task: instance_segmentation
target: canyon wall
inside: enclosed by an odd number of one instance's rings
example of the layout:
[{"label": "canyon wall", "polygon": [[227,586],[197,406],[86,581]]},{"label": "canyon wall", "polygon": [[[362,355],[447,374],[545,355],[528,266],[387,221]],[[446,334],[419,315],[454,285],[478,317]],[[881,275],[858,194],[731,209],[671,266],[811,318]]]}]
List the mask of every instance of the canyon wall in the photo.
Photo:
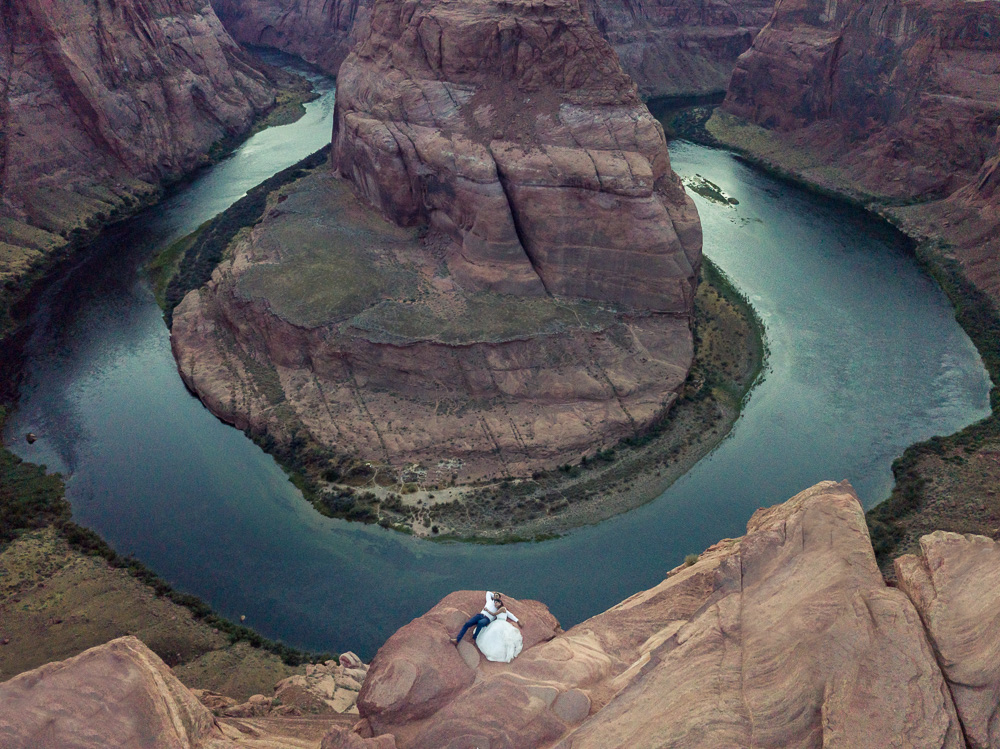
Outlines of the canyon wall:
[{"label": "canyon wall", "polygon": [[311,441],[343,457],[331,459],[338,474],[348,459],[388,466],[392,475],[432,485],[519,476],[557,467],[647,428],[674,403],[693,359],[691,316],[701,256],[701,231],[696,210],[670,166],[663,130],[649,112],[609,46],[574,0],[498,3],[488,0],[407,3],[386,0],[375,5],[370,32],[340,68],[331,160],[339,180],[323,169],[275,195],[265,218],[237,241],[207,288],[190,293],[174,312],[172,344],[184,380],[221,418],[284,443]]},{"label": "canyon wall", "polygon": [[883,208],[915,236],[937,236],[953,246],[970,279],[1000,301],[997,236],[999,202],[995,188],[1000,116],[1000,7],[997,3],[966,0],[855,0],[833,3],[823,0],[783,0],[771,20],[736,66],[723,110],[710,127],[720,139],[804,178]]},{"label": "canyon wall", "polygon": [[111,4],[94,0],[15,0],[3,4],[0,42],[0,277],[15,280],[76,232],[90,228],[155,196],[161,186],[206,162],[206,153],[215,142],[247,131],[256,115],[274,104],[273,88],[225,31],[208,3],[195,0],[128,0]]},{"label": "canyon wall", "polygon": [[[636,81],[643,96],[706,94],[725,90],[736,58],[746,50],[770,15],[774,0],[714,0],[707,2],[664,0],[642,0],[625,3],[614,0],[582,0],[583,7],[618,53],[623,69]],[[246,0],[213,0],[213,5],[228,30],[241,42],[271,46],[302,57],[334,75],[352,47],[367,35],[374,0]]]},{"label": "canyon wall", "polygon": [[373,0],[212,0],[212,5],[222,22],[235,39],[245,44],[267,46],[298,56],[334,76],[353,46],[367,35]]},{"label": "canyon wall", "polygon": [[772,14],[774,0],[710,0],[706,2],[692,2],[685,0],[640,0],[629,2],[618,0],[583,0],[602,34],[611,42],[625,70],[637,83],[643,96],[705,95],[725,90],[737,58],[747,49]]},{"label": "canyon wall", "polygon": [[[281,682],[282,706],[260,695],[215,719],[137,639],[122,638],[61,663],[50,664],[0,684],[0,742],[18,747],[73,737],[73,746],[246,746],[339,749],[467,749],[490,746],[548,749],[688,747],[1000,747],[1000,660],[1000,543],[984,537],[938,532],[922,538],[920,554],[896,559],[899,588],[886,586],[876,566],[861,506],[848,483],[822,482],[780,505],[755,512],[742,538],[720,540],[691,562],[670,571],[661,583],[564,632],[542,602],[504,598],[523,625],[524,650],[509,664],[486,661],[468,638],[456,646],[449,640],[482,605],[483,591],[455,591],[391,636],[366,670],[348,654],[326,666],[361,679],[356,715],[295,716],[295,685],[322,681],[318,671]],[[220,704],[218,695],[200,694],[206,705]]]}]

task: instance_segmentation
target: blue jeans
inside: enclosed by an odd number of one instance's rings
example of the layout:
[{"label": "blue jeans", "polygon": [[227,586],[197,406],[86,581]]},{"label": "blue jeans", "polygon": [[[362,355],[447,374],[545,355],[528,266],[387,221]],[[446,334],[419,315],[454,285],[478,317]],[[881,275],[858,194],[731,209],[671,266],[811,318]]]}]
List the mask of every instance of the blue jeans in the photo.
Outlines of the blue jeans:
[{"label": "blue jeans", "polygon": [[491,620],[486,616],[481,613],[477,613],[466,622],[455,639],[460,642],[470,627],[475,627],[473,634],[473,641],[477,638],[482,628],[489,624]]}]

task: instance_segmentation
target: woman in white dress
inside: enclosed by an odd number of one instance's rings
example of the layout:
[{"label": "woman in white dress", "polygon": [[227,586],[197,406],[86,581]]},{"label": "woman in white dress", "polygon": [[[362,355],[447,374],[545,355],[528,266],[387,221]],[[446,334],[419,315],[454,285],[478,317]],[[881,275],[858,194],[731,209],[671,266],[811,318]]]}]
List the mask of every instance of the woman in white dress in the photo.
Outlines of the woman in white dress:
[{"label": "woman in white dress", "polygon": [[491,661],[508,663],[522,651],[523,641],[520,629],[521,625],[516,619],[510,618],[507,611],[504,607],[500,607],[495,620],[482,629],[475,641],[477,646],[486,658]]}]

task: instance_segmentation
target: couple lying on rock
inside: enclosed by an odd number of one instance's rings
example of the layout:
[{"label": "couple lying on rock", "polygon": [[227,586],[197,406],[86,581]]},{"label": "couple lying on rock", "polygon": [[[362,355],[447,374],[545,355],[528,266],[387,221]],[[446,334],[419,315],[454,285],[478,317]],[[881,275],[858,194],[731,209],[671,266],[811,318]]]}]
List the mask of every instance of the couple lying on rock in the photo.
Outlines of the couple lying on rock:
[{"label": "couple lying on rock", "polygon": [[486,591],[486,604],[481,612],[471,617],[452,641],[457,646],[470,628],[474,628],[472,638],[479,650],[488,660],[498,662],[509,662],[520,653],[523,646],[519,620],[505,608],[500,592]]}]

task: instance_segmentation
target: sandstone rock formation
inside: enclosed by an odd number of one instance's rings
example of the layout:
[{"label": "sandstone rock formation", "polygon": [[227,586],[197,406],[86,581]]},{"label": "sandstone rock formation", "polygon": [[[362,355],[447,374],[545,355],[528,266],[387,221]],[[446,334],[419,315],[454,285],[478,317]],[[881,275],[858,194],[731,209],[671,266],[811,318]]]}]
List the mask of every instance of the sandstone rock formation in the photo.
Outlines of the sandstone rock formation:
[{"label": "sandstone rock formation", "polygon": [[[644,0],[622,3],[615,0],[584,0],[584,8],[617,52],[624,70],[636,81],[643,96],[701,95],[725,90],[737,57],[746,50],[773,10],[774,0],[714,0],[710,2],[669,2],[665,0]],[[334,2],[313,0],[213,0],[213,6],[229,32],[242,43],[269,46],[298,55],[334,76],[354,44],[367,36],[374,0],[338,0]]]},{"label": "sandstone rock formation", "polygon": [[190,0],[126,0],[112,4],[87,0],[15,0],[4,4],[0,42],[0,279],[17,278],[64,243],[74,230],[86,229],[155,195],[159,187],[204,163],[206,153],[215,141],[246,131],[255,115],[274,103],[272,85],[254,68],[226,32],[207,3]]},{"label": "sandstone rock formation", "polygon": [[921,538],[921,556],[909,555],[897,558],[895,566],[900,586],[912,599],[923,620],[950,689],[969,745],[973,747],[1000,747],[1000,543],[985,537],[939,531]]},{"label": "sandstone rock formation", "polygon": [[[1000,543],[984,537],[937,532],[921,539],[922,554],[896,560],[901,589],[886,587],[876,567],[861,506],[848,483],[823,482],[780,505],[755,512],[742,538],[719,541],[694,562],[672,570],[663,582],[564,632],[542,603],[506,598],[523,623],[524,650],[510,665],[485,661],[467,640],[456,647],[448,640],[481,604],[482,591],[455,592],[397,632],[382,647],[363,678],[358,703],[361,716],[297,713],[288,682],[277,689],[289,699],[251,698],[242,714],[214,718],[136,638],[120,638],[61,663],[50,664],[0,684],[0,742],[3,746],[142,747],[372,749],[507,747],[594,749],[661,747],[999,747]],[[318,685],[327,675],[342,680],[365,668],[347,653],[338,664],[331,661],[311,669],[304,679]],[[210,695],[200,695],[219,715],[232,708]]]},{"label": "sandstone rock formation", "polygon": [[212,6],[229,33],[241,43],[271,47],[300,57],[334,76],[353,46],[367,35],[373,0],[244,0],[212,0]]},{"label": "sandstone rock formation", "polygon": [[16,749],[32,747],[143,749],[319,749],[326,734],[331,734],[331,742],[353,724],[357,717],[312,713],[305,705],[303,710],[289,710],[295,703],[274,707],[272,698],[259,696],[247,703],[262,707],[253,713],[216,718],[195,694],[182,685],[160,659],[135,637],[123,637],[86,651],[66,661],[51,663],[0,684],[0,746]]},{"label": "sandstone rock formation", "polygon": [[644,96],[702,95],[725,91],[737,58],[748,49],[759,31],[769,19],[775,4],[772,0],[712,0],[708,2],[678,2],[670,0],[642,0],[627,2],[616,0],[586,0],[598,28],[614,47],[626,72],[635,80]]},{"label": "sandstone rock formation", "polygon": [[809,180],[881,205],[915,236],[938,236],[953,244],[969,278],[1000,301],[997,236],[999,200],[990,185],[998,152],[997,128],[1000,123],[1000,8],[996,3],[961,0],[851,0],[834,4],[823,0],[786,0],[736,66],[723,110],[765,130],[757,132],[721,118],[716,131],[725,140]]},{"label": "sandstone rock formation", "polygon": [[460,280],[497,291],[525,295],[557,294],[687,315],[702,247],[697,213],[670,167],[662,129],[646,109],[609,48],[573,0],[551,3],[470,0],[452,3],[380,3],[375,7],[371,32],[339,70],[333,163],[368,201],[400,226],[429,223],[452,238],[448,267]]},{"label": "sandstone rock formation", "polygon": [[690,317],[702,249],[698,215],[669,164],[663,132],[618,65],[614,54],[573,0],[541,3],[461,0],[447,3],[378,3],[368,36],[339,70],[333,163],[362,199],[394,222],[389,224],[357,201],[344,182],[321,170],[274,196],[266,218],[237,241],[207,288],[191,293],[173,313],[172,343],[184,381],[222,418],[285,443],[309,441],[433,484],[527,474],[567,462],[643,429],[673,404],[693,357]]},{"label": "sandstone rock formation", "polygon": [[[826,482],[753,516],[743,539],[722,541],[704,552],[695,564],[674,570],[664,582],[561,634],[544,611],[525,612],[524,622],[537,621],[538,630],[511,665],[468,661],[446,639],[476,603],[473,593],[454,594],[392,636],[376,657],[359,699],[359,736],[392,734],[398,747],[466,748],[475,746],[588,747],[904,746],[957,747],[966,745],[951,696],[913,604],[902,591],[886,587],[876,567],[861,507],[849,484]],[[962,648],[963,654],[991,655],[999,640],[994,626],[986,623],[977,649]],[[995,566],[995,560],[979,558],[975,568]]]},{"label": "sandstone rock formation", "polygon": [[46,665],[0,684],[0,745],[12,747],[122,747],[216,747],[235,745],[225,739],[212,716],[176,678],[159,658],[134,637],[123,637],[89,650],[71,659]]}]

